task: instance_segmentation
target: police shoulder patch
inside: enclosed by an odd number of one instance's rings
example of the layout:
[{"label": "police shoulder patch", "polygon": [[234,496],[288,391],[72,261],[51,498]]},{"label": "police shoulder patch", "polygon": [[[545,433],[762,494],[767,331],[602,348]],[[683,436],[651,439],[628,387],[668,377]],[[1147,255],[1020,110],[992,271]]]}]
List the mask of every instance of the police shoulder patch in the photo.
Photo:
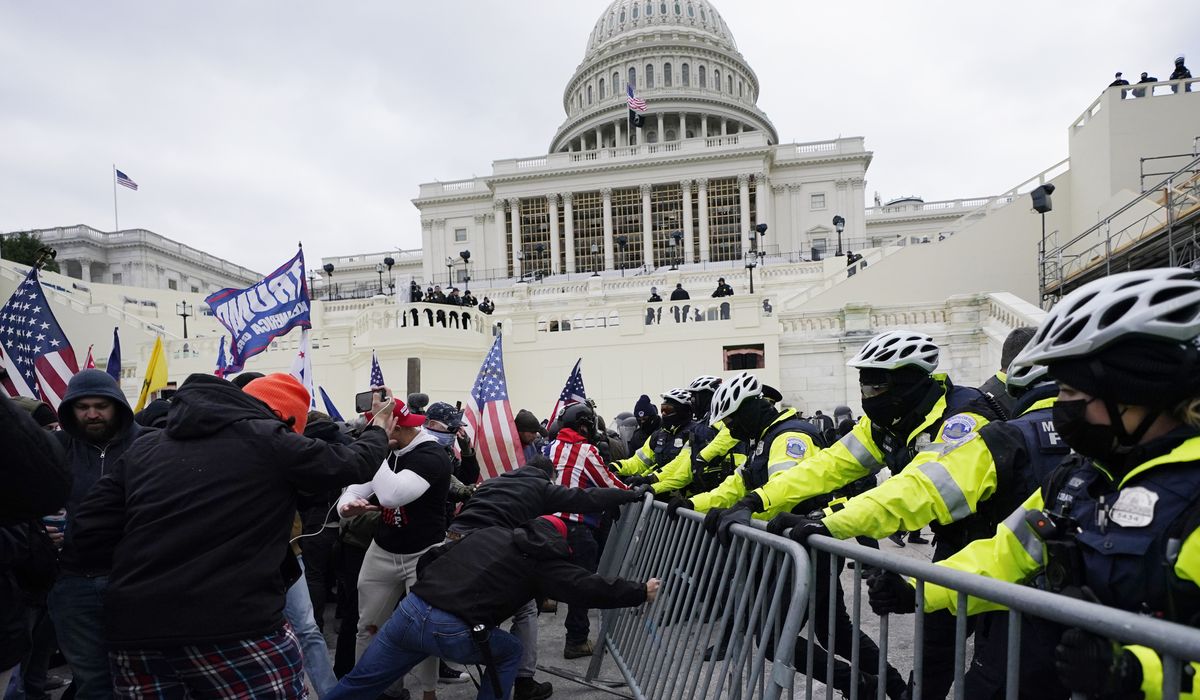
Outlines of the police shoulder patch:
[{"label": "police shoulder patch", "polygon": [[958,414],[951,417],[943,424],[940,437],[943,441],[950,442],[963,440],[977,429],[978,422],[974,417],[964,414]]},{"label": "police shoulder patch", "polygon": [[793,437],[787,439],[786,448],[786,454],[790,457],[797,459],[803,458],[807,451],[807,445],[801,438]]}]

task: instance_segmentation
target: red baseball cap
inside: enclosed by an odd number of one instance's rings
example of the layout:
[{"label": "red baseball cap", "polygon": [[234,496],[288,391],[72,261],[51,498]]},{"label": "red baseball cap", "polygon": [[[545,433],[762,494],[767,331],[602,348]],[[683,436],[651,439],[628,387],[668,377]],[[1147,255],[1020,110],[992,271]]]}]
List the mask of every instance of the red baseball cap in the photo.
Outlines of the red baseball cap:
[{"label": "red baseball cap", "polygon": [[538,518],[550,522],[565,540],[568,536],[566,524],[559,517],[552,515],[543,515]]},{"label": "red baseball cap", "polygon": [[407,427],[418,427],[423,425],[426,421],[426,416],[414,413],[410,411],[404,401],[397,398],[393,398],[395,405],[393,410],[393,414],[397,421],[397,425]]}]

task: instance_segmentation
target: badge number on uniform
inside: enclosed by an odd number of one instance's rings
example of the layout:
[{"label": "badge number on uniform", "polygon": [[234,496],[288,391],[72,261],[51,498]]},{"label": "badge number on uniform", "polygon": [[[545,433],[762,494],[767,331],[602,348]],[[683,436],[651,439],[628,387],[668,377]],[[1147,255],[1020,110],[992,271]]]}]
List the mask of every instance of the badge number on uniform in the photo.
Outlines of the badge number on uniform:
[{"label": "badge number on uniform", "polygon": [[1123,527],[1137,528],[1149,525],[1153,520],[1156,503],[1159,498],[1158,494],[1144,487],[1132,487],[1120,491],[1117,500],[1110,509],[1108,515],[1110,521]]}]

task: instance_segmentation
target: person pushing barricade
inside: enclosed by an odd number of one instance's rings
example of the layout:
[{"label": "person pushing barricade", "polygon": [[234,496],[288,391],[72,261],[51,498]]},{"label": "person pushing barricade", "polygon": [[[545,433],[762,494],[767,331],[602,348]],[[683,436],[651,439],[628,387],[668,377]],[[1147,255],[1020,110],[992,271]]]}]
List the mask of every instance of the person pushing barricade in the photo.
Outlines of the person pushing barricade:
[{"label": "person pushing barricade", "polygon": [[[1173,268],[1121,273],[1085,284],[1063,298],[1045,318],[1031,342],[1014,361],[1020,365],[1045,365],[1060,387],[1052,418],[1056,432],[1074,451],[998,528],[993,538],[975,541],[940,565],[1011,582],[1025,582],[1113,607],[1191,625],[1200,620],[1200,338],[1200,284],[1188,270]],[[1156,651],[1143,646],[1124,645],[1077,627],[1063,633],[1054,653],[1058,679],[1070,692],[1103,698],[1161,697],[1164,667]],[[916,590],[901,577],[889,573],[872,582],[869,599],[876,612],[913,612]],[[924,610],[956,610],[959,594],[942,586],[924,585]],[[1193,681],[1198,665],[1184,665],[1184,697],[1196,697]],[[996,604],[969,597],[968,614],[998,609]],[[1036,695],[1045,682],[1026,689]]]},{"label": "person pushing barricade", "polygon": [[460,663],[487,665],[487,672],[476,697],[487,700],[509,697],[522,655],[522,642],[498,626],[531,598],[543,596],[589,607],[610,608],[635,606],[655,600],[661,582],[653,577],[644,583],[596,575],[568,561],[567,528],[557,516],[541,516],[513,529],[502,526],[487,527],[440,546],[423,556],[418,567],[418,579],[357,665],[326,698],[330,700],[375,700],[381,692],[425,658],[436,654]]}]

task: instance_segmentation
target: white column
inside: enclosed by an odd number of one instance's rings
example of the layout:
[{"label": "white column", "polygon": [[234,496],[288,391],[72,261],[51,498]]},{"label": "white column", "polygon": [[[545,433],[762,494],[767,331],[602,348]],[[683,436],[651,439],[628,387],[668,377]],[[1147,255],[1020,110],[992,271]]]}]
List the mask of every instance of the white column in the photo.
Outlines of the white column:
[{"label": "white column", "polygon": [[850,187],[848,209],[851,213],[847,218],[847,230],[853,231],[853,236],[861,240],[866,238],[865,219],[865,179],[853,176],[850,180]]},{"label": "white column", "polygon": [[559,203],[557,194],[551,194],[547,196],[549,219],[550,244],[549,248],[551,263],[549,267],[550,274],[558,274],[560,271],[560,242],[558,220],[558,205]]},{"label": "white column", "polygon": [[595,143],[595,149],[597,150],[601,147],[602,141],[602,137],[601,130],[600,126],[597,126],[594,131]]},{"label": "white column", "polygon": [[701,178],[697,180],[699,204],[698,210],[699,218],[699,231],[700,239],[699,246],[700,262],[710,262],[709,231],[708,202],[707,199],[707,178]]},{"label": "white column", "polygon": [[642,206],[643,253],[644,264],[653,270],[654,264],[652,234],[651,195],[652,186],[649,184],[641,184]]},{"label": "white column", "polygon": [[614,146],[621,146],[622,144],[623,131],[622,124],[622,119],[618,119],[615,124],[615,131]]},{"label": "white column", "polygon": [[512,264],[514,277],[519,279],[522,272],[522,260],[518,257],[518,253],[522,251],[521,245],[520,228],[520,200],[517,198],[510,198],[508,203],[512,213],[510,230],[509,233],[512,251]]},{"label": "white column", "polygon": [[566,273],[572,273],[576,272],[574,235],[573,222],[573,193],[568,191],[561,194],[564,208],[564,220],[566,255]]},{"label": "white column", "polygon": [[91,261],[84,259],[79,260],[81,268],[81,281],[86,282],[92,282],[91,269]]},{"label": "white column", "polygon": [[[498,198],[493,201],[493,234],[497,252],[502,254],[505,248],[507,232],[505,225],[505,199]],[[486,267],[495,265],[502,255],[490,256],[488,252],[492,247],[485,244],[482,258],[478,262]]]},{"label": "white column", "polygon": [[742,174],[738,176],[740,215],[740,222],[742,245],[742,253],[750,249],[750,235],[749,188],[749,174]]},{"label": "white column", "polygon": [[700,120],[701,126],[700,128],[701,132],[700,136],[706,139],[708,135],[707,118],[707,114],[702,114]]},{"label": "white column", "polygon": [[601,189],[603,205],[603,234],[604,256],[604,270],[611,270],[614,266],[612,202],[612,189],[607,187]]},{"label": "white column", "polygon": [[757,219],[756,223],[766,223],[773,228],[776,222],[774,216],[773,199],[770,184],[765,173],[758,173],[755,177],[756,184],[757,212]]},{"label": "white column", "polygon": [[683,220],[683,230],[684,236],[681,242],[683,246],[683,258],[685,262],[689,264],[694,262],[693,234],[692,201],[691,197],[693,182],[692,180],[684,180],[680,182],[682,194]]},{"label": "white column", "polygon": [[721,118],[720,123],[720,136],[727,136],[727,122],[725,118]]},{"label": "white column", "polygon": [[657,116],[658,126],[658,135],[657,139],[659,143],[665,142],[665,113],[659,112]]}]

